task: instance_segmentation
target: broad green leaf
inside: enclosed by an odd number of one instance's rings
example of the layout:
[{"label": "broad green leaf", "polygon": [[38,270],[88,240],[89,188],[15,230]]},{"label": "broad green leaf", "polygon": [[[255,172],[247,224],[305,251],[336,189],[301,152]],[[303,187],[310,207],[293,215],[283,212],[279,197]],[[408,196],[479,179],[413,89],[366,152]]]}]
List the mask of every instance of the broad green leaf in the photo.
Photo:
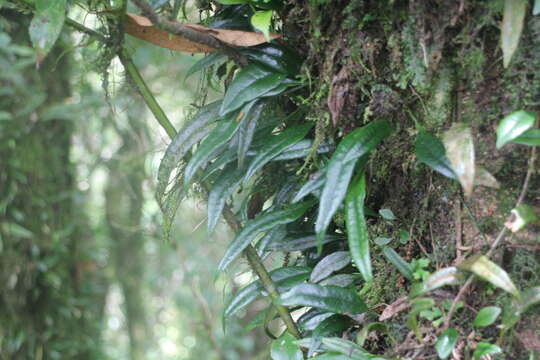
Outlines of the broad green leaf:
[{"label": "broad green leaf", "polygon": [[312,356],[318,349],[322,343],[322,337],[325,336],[336,335],[344,330],[350,326],[352,319],[346,315],[335,314],[321,322],[315,329],[312,334],[311,342],[308,353],[308,358]]},{"label": "broad green leaf", "polygon": [[218,222],[224,207],[227,200],[234,192],[241,182],[244,174],[244,171],[231,164],[223,170],[221,174],[213,185],[209,193],[207,202],[208,212],[208,222],[207,226],[208,230],[208,234],[212,234]]},{"label": "broad green leaf", "polygon": [[337,251],[325,257],[317,263],[312,272],[310,278],[310,282],[316,283],[324,279],[330,275],[334,272],[340,270],[349,264],[351,260],[351,258],[348,251]]},{"label": "broad green leaf", "polygon": [[540,13],[540,0],[535,0],[534,4],[533,11],[532,10],[533,15],[539,15]]},{"label": "broad green leaf", "polygon": [[[382,360],[383,358],[375,356],[371,354],[357,345],[353,342],[343,339],[335,337],[325,337],[321,339],[322,343],[322,349],[328,351],[348,356],[349,359],[354,360]],[[311,338],[302,338],[304,339],[294,341],[297,345],[308,348],[312,340]]]},{"label": "broad green leaf", "polygon": [[528,0],[505,0],[504,5],[501,40],[501,45],[503,53],[503,64],[506,69],[509,65],[512,57],[517,49],[523,28]]},{"label": "broad green leaf", "polygon": [[399,232],[400,243],[404,245],[408,243],[410,240],[411,238],[410,233],[403,229],[399,229],[398,234]]},{"label": "broad green leaf", "polygon": [[488,306],[490,307],[485,307],[480,310],[475,318],[474,323],[473,321],[473,326],[480,327],[486,327],[493,324],[501,313],[501,308],[497,306]]},{"label": "broad green leaf", "polygon": [[268,10],[266,11],[258,11],[253,14],[251,18],[251,23],[253,27],[263,33],[267,41],[271,41],[269,35],[273,11]]},{"label": "broad green leaf", "polygon": [[367,307],[360,297],[356,293],[354,290],[346,289],[334,286],[322,286],[314,284],[301,284],[294,287],[285,293],[281,294],[280,298],[277,302],[282,305],[289,306],[309,306],[336,313],[346,313],[359,314],[367,311]]},{"label": "broad green leaf", "polygon": [[187,190],[194,176],[199,169],[207,165],[207,164],[215,154],[216,150],[228,142],[234,134],[237,129],[239,124],[233,119],[220,121],[219,123],[199,146],[186,166],[184,173],[184,188]]},{"label": "broad green leaf", "polygon": [[295,339],[289,332],[285,332],[281,337],[273,341],[271,347],[271,360],[303,360],[303,353],[295,343]]},{"label": "broad green leaf", "polygon": [[226,56],[223,53],[219,52],[215,52],[206,56],[195,63],[187,72],[185,77],[186,79],[190,76],[219,62],[226,60]]},{"label": "broad green leaf", "polygon": [[446,285],[454,285],[458,283],[461,277],[457,268],[455,267],[447,267],[439,270],[429,276],[421,285],[421,286],[411,291],[411,296],[416,296],[439,288]]},{"label": "broad green leaf", "polygon": [[[307,236],[295,237],[293,238],[289,237],[276,241],[272,241],[267,247],[268,250],[275,251],[291,252],[292,251],[300,251],[317,246],[316,235],[309,235]],[[325,244],[331,242],[344,239],[342,237],[333,235],[327,235],[323,243]]]},{"label": "broad green leaf", "polygon": [[[271,277],[278,287],[278,290],[283,291],[308,279],[311,269],[308,267],[293,266],[276,269],[270,272]],[[235,314],[254,300],[260,295],[263,290],[263,287],[259,280],[257,280],[239,290],[238,292],[231,300],[225,308],[223,315],[225,319],[230,317]]]},{"label": "broad green leaf", "polygon": [[293,199],[291,203],[295,203],[301,200],[306,196],[322,188],[326,180],[326,176],[325,172],[326,170],[324,169],[310,176],[310,178],[301,188],[297,193]]},{"label": "broad green leaf", "polygon": [[302,331],[311,331],[315,329],[319,324],[327,318],[333,315],[333,313],[314,308],[310,310],[304,314],[298,319],[297,324]]},{"label": "broad green leaf", "polygon": [[218,267],[219,271],[224,271],[236,258],[256,237],[260,233],[271,229],[276,226],[292,222],[299,218],[308,209],[313,205],[313,202],[305,202],[292,205],[285,209],[266,212],[247,222],[242,230],[238,233],[233,241],[229,245]]},{"label": "broad green leaf", "polygon": [[325,279],[319,282],[319,285],[324,286],[331,285],[345,288],[349,286],[354,283],[357,278],[355,275],[349,274],[338,274],[333,276],[332,276]]},{"label": "broad green leaf", "polygon": [[66,8],[66,0],[39,0],[35,2],[36,4],[36,10],[33,18],[30,24],[29,29],[30,38],[37,53],[37,62],[39,66],[43,59],[53,47],[57,40],[64,24]]},{"label": "broad green leaf", "polygon": [[273,73],[265,70],[255,64],[251,64],[241,70],[236,76],[230,85],[225,95],[219,114],[223,116],[230,112],[238,109],[243,105],[253,100],[262,96],[267,92],[279,86],[286,75],[279,73]]},{"label": "broad green leaf", "polygon": [[497,130],[497,138],[496,147],[500,148],[507,143],[516,139],[523,135],[534,126],[536,115],[536,113],[523,110],[519,110],[505,116],[499,124]]},{"label": "broad green leaf", "polygon": [[480,360],[484,358],[484,356],[489,355],[493,355],[502,353],[502,349],[498,346],[497,345],[491,344],[484,342],[479,342],[477,345],[476,349],[473,354],[473,359],[476,360]]},{"label": "broad green leaf", "polygon": [[451,179],[456,179],[456,176],[446,155],[446,151],[443,144],[439,139],[432,135],[421,130],[416,139],[415,146],[415,152],[419,161],[424,163],[434,170]]},{"label": "broad green leaf", "polygon": [[529,129],[523,133],[518,137],[512,140],[512,142],[525,145],[534,146],[540,146],[540,129]]},{"label": "broad green leaf", "polygon": [[395,250],[389,247],[385,246],[382,249],[383,254],[388,261],[395,266],[398,271],[406,278],[412,281],[413,279],[413,273],[411,265],[404,260]]},{"label": "broad green leaf", "polygon": [[385,208],[386,209],[381,209],[379,210],[379,214],[386,220],[392,221],[397,219],[392,211],[392,210]]},{"label": "broad green leaf", "polygon": [[456,175],[458,180],[462,186],[465,196],[469,197],[472,193],[475,180],[475,156],[473,140],[470,128],[464,124],[455,122],[449,130],[444,133],[443,138],[444,146],[453,171]]},{"label": "broad green leaf", "polygon": [[519,292],[507,273],[507,272],[491,261],[484,255],[476,255],[464,261],[459,267],[472,272],[481,278],[502,289],[510,293],[515,296],[519,296]]},{"label": "broad green leaf", "polygon": [[241,122],[236,136],[238,137],[237,151],[238,165],[239,168],[243,168],[247,153],[251,145],[259,119],[267,103],[263,101],[259,101],[254,104],[252,102],[244,107],[243,111],[245,115]]},{"label": "broad green leaf", "polygon": [[286,74],[295,75],[299,72],[302,60],[296,53],[286,46],[274,42],[272,43],[267,43],[254,47],[246,48],[239,51],[251,60],[269,69],[270,70],[280,72]]},{"label": "broad green leaf", "polygon": [[[271,161],[276,161],[289,160],[294,159],[303,158],[307,156],[311,153],[313,146],[313,141],[309,139],[305,139],[289,146],[285,149]],[[321,145],[315,150],[319,154],[329,153],[328,152],[334,149],[334,145],[326,143]]]},{"label": "broad green leaf", "polygon": [[375,121],[365,126],[356,129],[342,139],[329,162],[327,167],[325,184],[321,195],[319,211],[315,226],[315,231],[320,242],[323,239],[327,228],[333,216],[341,204],[345,197],[352,174],[358,160],[378,145],[385,137],[389,136],[392,131],[392,125],[387,121]]},{"label": "broad green leaf", "polygon": [[446,359],[451,354],[454,347],[457,341],[458,335],[459,335],[456,329],[450,328],[442,332],[437,341],[435,345],[436,350],[438,355],[440,359]]},{"label": "broad green leaf", "polygon": [[364,204],[366,196],[366,185],[365,174],[362,174],[357,183],[351,186],[347,194],[345,202],[346,218],[346,222],[349,250],[356,266],[359,270],[362,276],[366,282],[371,281],[373,277],[371,263],[369,245],[369,238],[364,211]]},{"label": "broad green leaf", "polygon": [[272,136],[254,157],[245,173],[244,179],[244,183],[248,181],[254,173],[260,169],[283,151],[289,146],[303,139],[312,127],[314,124],[305,124],[287,129],[280,134],[275,136]]},{"label": "broad green leaf", "polygon": [[512,216],[510,220],[504,225],[514,233],[524,228],[527,224],[532,223],[538,221],[538,217],[534,210],[529,206],[525,204],[522,204],[515,208],[511,212]]}]

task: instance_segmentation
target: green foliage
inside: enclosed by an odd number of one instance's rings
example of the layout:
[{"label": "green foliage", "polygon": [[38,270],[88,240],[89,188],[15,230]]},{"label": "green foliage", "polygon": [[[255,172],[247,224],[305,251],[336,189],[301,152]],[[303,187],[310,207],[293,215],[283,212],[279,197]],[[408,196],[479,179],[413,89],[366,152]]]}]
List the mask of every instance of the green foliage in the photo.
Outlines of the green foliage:
[{"label": "green foliage", "polygon": [[528,111],[521,110],[512,113],[503,118],[497,129],[497,148],[501,148],[505,144],[511,141],[514,141],[522,136],[528,137],[530,136],[524,134],[533,127],[535,123],[536,115],[535,113]]},{"label": "green foliage", "polygon": [[454,347],[457,341],[458,333],[456,329],[450,328],[442,332],[437,341],[435,345],[436,350],[438,355],[440,359],[446,359],[451,354]]}]

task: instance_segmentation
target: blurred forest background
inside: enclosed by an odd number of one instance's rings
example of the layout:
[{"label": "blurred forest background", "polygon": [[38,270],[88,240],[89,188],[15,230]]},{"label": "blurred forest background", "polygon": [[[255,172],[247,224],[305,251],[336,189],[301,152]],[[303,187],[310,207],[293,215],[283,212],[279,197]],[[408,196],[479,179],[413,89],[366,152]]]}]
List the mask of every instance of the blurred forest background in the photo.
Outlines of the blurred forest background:
[{"label": "blurred forest background", "polygon": [[[98,43],[87,45],[81,35],[65,29],[58,44],[38,70],[28,36],[29,16],[3,9],[0,15],[0,280],[0,359],[108,359],[202,359],[245,359],[242,354],[258,352],[256,341],[236,324],[231,324],[224,335],[220,321],[224,299],[231,286],[223,279],[215,281],[217,264],[230,234],[221,226],[210,241],[206,233],[204,207],[195,201],[184,203],[177,216],[171,243],[164,243],[161,224],[162,218],[154,197],[155,173],[167,143],[166,134],[151,122],[144,104],[124,77],[121,65],[115,59],[110,67]],[[203,81],[195,75],[186,80],[186,71],[201,57],[172,52],[127,37],[128,49],[175,125],[180,126],[200,102],[197,91]],[[90,17],[83,21],[92,24]]]}]

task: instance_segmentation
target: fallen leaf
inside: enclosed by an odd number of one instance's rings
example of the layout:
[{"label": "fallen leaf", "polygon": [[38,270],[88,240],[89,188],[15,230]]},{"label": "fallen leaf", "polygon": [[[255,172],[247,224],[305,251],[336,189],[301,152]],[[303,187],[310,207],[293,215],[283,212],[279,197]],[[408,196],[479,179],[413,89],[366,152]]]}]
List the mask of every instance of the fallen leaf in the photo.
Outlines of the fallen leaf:
[{"label": "fallen leaf", "polygon": [[[215,51],[216,49],[188,40],[181,36],[171,34],[154,26],[148,18],[138,15],[127,13],[124,26],[126,33],[155,45],[172,50],[193,53],[207,53]],[[263,34],[252,32],[233,30],[217,29],[195,24],[183,24],[183,25],[198,31],[209,34],[222,42],[234,47],[249,47],[258,45],[266,42],[266,38]],[[269,39],[275,39],[281,36],[278,34],[271,34]]]},{"label": "fallen leaf", "polygon": [[482,166],[477,166],[476,168],[475,181],[475,187],[476,185],[483,186],[498,189],[500,188],[500,185],[494,176]]},{"label": "fallen leaf", "polygon": [[396,315],[400,312],[405,310],[411,306],[412,305],[408,302],[408,298],[405,296],[399,298],[391,304],[387,306],[379,317],[378,321],[384,321],[391,318]]},{"label": "fallen leaf", "polygon": [[449,130],[444,133],[443,141],[447,156],[450,161],[451,166],[457,176],[466,197],[470,197],[471,196],[475,180],[475,157],[474,146],[471,131],[469,127],[462,123],[455,123]]}]

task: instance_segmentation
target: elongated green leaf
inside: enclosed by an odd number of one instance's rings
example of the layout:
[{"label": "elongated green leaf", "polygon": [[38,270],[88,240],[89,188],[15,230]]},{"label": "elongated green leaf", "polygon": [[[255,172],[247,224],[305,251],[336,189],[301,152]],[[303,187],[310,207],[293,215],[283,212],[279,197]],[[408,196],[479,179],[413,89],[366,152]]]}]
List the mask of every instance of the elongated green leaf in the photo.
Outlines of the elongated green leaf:
[{"label": "elongated green leaf", "polygon": [[244,183],[248,181],[254,173],[260,169],[283,151],[289,146],[303,139],[312,127],[314,124],[304,124],[302,125],[287,129],[280,134],[269,139],[252,160],[245,174]]},{"label": "elongated green leaf", "polygon": [[348,238],[349,250],[356,266],[359,270],[362,276],[366,282],[371,281],[373,277],[371,263],[369,245],[369,238],[364,211],[364,204],[366,196],[366,183],[365,176],[363,173],[357,183],[352,185],[349,190],[345,200],[346,218],[346,223]]},{"label": "elongated green leaf", "polygon": [[[272,159],[272,161],[276,161],[289,160],[294,159],[303,158],[307,156],[311,153],[313,145],[313,141],[309,139],[305,139],[289,146],[280,153],[279,155]],[[334,145],[327,143],[319,145],[316,151],[319,154],[329,153],[328,152],[334,149]]]},{"label": "elongated green leaf", "polygon": [[338,274],[333,276],[332,276],[325,279],[319,282],[319,285],[324,286],[331,285],[345,288],[349,286],[354,283],[357,278],[355,275],[349,274]]},{"label": "elongated green leaf", "polygon": [[[354,343],[350,341],[343,339],[335,337],[325,337],[321,339],[322,343],[322,349],[328,351],[348,356],[349,359],[358,360],[382,360],[383,358],[375,356],[371,354]],[[312,340],[311,338],[306,338],[295,341],[296,344],[303,347],[308,347]]]},{"label": "elongated green leaf", "polygon": [[325,336],[335,335],[343,331],[351,325],[352,319],[347,316],[339,314],[335,314],[321,322],[314,330],[312,335],[311,342],[309,348],[308,357],[312,357],[312,356],[318,349],[322,342],[322,337]]},{"label": "elongated green leaf", "polygon": [[323,239],[327,228],[333,216],[344,199],[355,166],[360,157],[366,154],[374,148],[386,137],[392,132],[392,127],[388,121],[375,121],[363,127],[356,129],[342,139],[331,159],[327,167],[325,184],[321,196],[318,216],[316,221],[315,230],[319,241]]},{"label": "elongated green leaf", "polygon": [[458,334],[457,330],[453,328],[449,328],[444,331],[439,337],[435,345],[436,350],[438,355],[440,359],[446,359],[452,352],[455,346],[459,334]]},{"label": "elongated green leaf", "polygon": [[40,0],[35,2],[36,6],[36,10],[33,18],[30,24],[29,31],[31,41],[37,53],[37,63],[39,64],[47,54],[53,47],[57,40],[64,24],[66,8],[66,0]]},{"label": "elongated green leaf", "polygon": [[214,130],[210,133],[197,149],[188,163],[184,171],[184,186],[186,191],[192,179],[195,174],[200,168],[205,166],[211,159],[217,149],[228,142],[238,128],[238,123],[233,119],[225,120],[219,123]]},{"label": "elongated green leaf", "polygon": [[[273,270],[270,273],[271,278],[282,291],[287,289],[308,279],[311,269],[307,267],[292,266],[294,267],[285,267]],[[254,300],[260,295],[263,290],[262,284],[257,280],[241,289],[231,300],[224,310],[224,318],[228,318],[235,314]]]},{"label": "elongated green leaf", "polygon": [[234,110],[238,109],[243,105],[261,96],[280,85],[286,75],[279,73],[274,73],[267,71],[255,64],[251,64],[241,70],[230,85],[225,95],[219,114],[223,116]]},{"label": "elongated green leaf", "polygon": [[484,255],[477,255],[465,260],[459,267],[472,272],[479,277],[508,292],[515,296],[519,296],[519,292],[507,273],[507,272],[491,261]]},{"label": "elongated green leaf", "polygon": [[310,176],[310,178],[301,188],[295,196],[292,201],[293,204],[301,200],[306,196],[320,189],[322,189],[326,180],[326,174],[324,169]]},{"label": "elongated green leaf", "polygon": [[497,138],[496,147],[501,148],[505,144],[518,138],[523,135],[534,126],[536,115],[536,113],[523,110],[519,110],[505,116],[499,124],[497,130]]},{"label": "elongated green leaf", "polygon": [[473,359],[475,360],[479,360],[483,359],[486,355],[493,355],[497,354],[502,353],[502,349],[498,346],[493,344],[491,344],[484,342],[479,342],[477,345],[476,349],[473,354]]},{"label": "elongated green leaf", "polygon": [[303,354],[299,347],[294,343],[295,339],[289,332],[285,332],[281,337],[273,341],[271,347],[271,360],[303,360]]},{"label": "elongated green leaf", "polygon": [[225,169],[223,170],[222,174],[213,185],[208,196],[208,225],[207,223],[208,230],[208,234],[212,234],[218,222],[226,202],[229,197],[236,189],[240,184],[244,173],[241,169],[237,169],[234,165],[230,165]]},{"label": "elongated green leaf", "polygon": [[310,278],[310,282],[316,283],[324,279],[334,272],[340,270],[349,264],[351,260],[351,258],[348,251],[337,251],[325,257],[317,263],[311,274]]},{"label": "elongated green leaf", "polygon": [[251,23],[255,29],[261,31],[264,35],[267,41],[270,41],[269,35],[273,11],[269,10],[265,11],[258,11],[253,14],[251,18]]},{"label": "elongated green leaf", "polygon": [[507,68],[513,55],[517,49],[523,28],[527,5],[528,1],[524,0],[505,0],[504,5],[501,40],[501,44],[503,52],[503,64],[505,68]]},{"label": "elongated green leaf", "polygon": [[242,111],[246,114],[241,121],[237,134],[238,140],[237,149],[238,165],[239,169],[243,167],[247,154],[252,142],[259,119],[267,103],[262,101],[259,101],[252,105],[246,105]]},{"label": "elongated green leaf", "polygon": [[395,266],[398,271],[406,278],[412,281],[413,279],[413,273],[411,265],[404,260],[395,250],[389,247],[385,246],[382,249],[383,254],[388,261]]},{"label": "elongated green leaf", "polygon": [[[299,251],[318,246],[317,245],[316,236],[314,235],[307,235],[309,236],[295,237],[293,238],[289,237],[279,240],[273,241],[268,245],[267,249],[273,251],[282,251],[284,252]],[[344,238],[337,236],[333,235],[329,235],[325,237],[324,244],[335,241],[341,240]]]},{"label": "elongated green leaf", "polygon": [[285,209],[268,212],[263,213],[254,219],[247,222],[242,230],[237,234],[235,238],[228,247],[218,267],[219,271],[225,270],[236,258],[255,238],[261,232],[269,230],[274,227],[282,224],[286,224],[296,220],[308,209],[313,205],[313,202],[304,202],[302,203],[292,205]]},{"label": "elongated green leaf", "polygon": [[485,327],[493,324],[501,313],[501,308],[497,306],[488,306],[490,307],[485,307],[480,310],[475,318],[474,323],[473,321],[473,326],[480,327]]},{"label": "elongated green leaf", "polygon": [[222,61],[226,60],[226,56],[222,53],[218,52],[214,52],[206,56],[195,63],[187,72],[185,77],[186,79],[192,75],[213,65]]},{"label": "elongated green leaf", "polygon": [[462,186],[465,196],[469,197],[472,193],[475,180],[475,154],[472,136],[470,128],[464,124],[455,122],[449,130],[444,133],[443,140],[447,155],[453,170]]},{"label": "elongated green leaf", "polygon": [[424,163],[436,171],[449,178],[453,179],[457,178],[446,155],[446,151],[443,144],[439,139],[432,135],[421,130],[416,139],[415,146],[415,152],[419,161]]},{"label": "elongated green leaf", "polygon": [[257,243],[256,248],[258,252],[259,256],[264,256],[263,255],[268,249],[268,245],[274,242],[278,242],[282,240],[287,236],[287,232],[286,225],[282,225],[274,228],[268,231]]},{"label": "elongated green leaf", "polygon": [[512,140],[512,142],[525,145],[534,146],[540,146],[540,129],[530,129],[521,134],[520,136]]},{"label": "elongated green leaf", "polygon": [[333,352],[326,352],[326,353],[319,355],[318,355],[313,359],[320,360],[351,360],[351,358],[350,356],[337,353]]},{"label": "elongated green leaf", "polygon": [[277,302],[282,305],[289,306],[309,306],[336,313],[346,313],[359,314],[367,311],[367,307],[354,290],[346,289],[334,286],[322,286],[314,284],[301,284],[294,287],[287,292],[282,294],[280,299]]},{"label": "elongated green leaf", "polygon": [[311,331],[315,329],[317,325],[325,319],[333,315],[333,313],[314,308],[305,313],[298,319],[297,324],[302,331]]},{"label": "elongated green leaf", "polygon": [[273,71],[281,72],[287,74],[296,75],[299,71],[302,63],[302,59],[290,49],[284,45],[273,42],[274,43],[267,43],[254,47],[242,49],[241,53],[252,61],[253,61]]}]

